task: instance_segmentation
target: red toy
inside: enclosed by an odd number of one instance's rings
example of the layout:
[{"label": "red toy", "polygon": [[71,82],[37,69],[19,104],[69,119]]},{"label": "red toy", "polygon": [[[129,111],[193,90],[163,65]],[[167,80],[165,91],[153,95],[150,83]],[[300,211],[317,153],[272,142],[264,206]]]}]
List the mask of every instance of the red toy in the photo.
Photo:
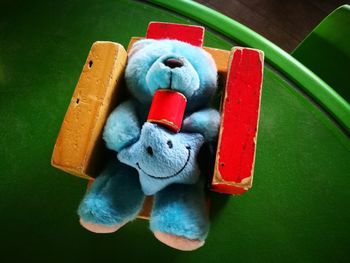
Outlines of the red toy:
[{"label": "red toy", "polygon": [[212,186],[213,191],[232,194],[241,194],[247,191],[252,185],[257,136],[259,114],[263,72],[263,53],[257,50],[239,47],[234,49],[232,55],[223,103],[222,115],[215,169]]},{"label": "red toy", "polygon": [[146,34],[146,38],[155,39],[174,39],[188,43],[195,46],[203,47],[204,37],[204,27],[191,25],[176,24],[160,22],[151,22],[148,27]]},{"label": "red toy", "polygon": [[147,121],[161,124],[167,128],[174,132],[180,131],[183,120],[187,100],[185,96],[178,92],[165,89],[157,90],[154,96],[148,116]]}]

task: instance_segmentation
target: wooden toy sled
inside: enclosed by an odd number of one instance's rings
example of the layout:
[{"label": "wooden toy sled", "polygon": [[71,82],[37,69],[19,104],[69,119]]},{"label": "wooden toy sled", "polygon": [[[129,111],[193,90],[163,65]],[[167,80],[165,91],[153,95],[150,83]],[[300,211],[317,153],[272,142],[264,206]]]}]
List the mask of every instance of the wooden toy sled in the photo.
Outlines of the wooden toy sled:
[{"label": "wooden toy sled", "polygon": [[[103,128],[109,114],[127,95],[123,78],[124,69],[126,65],[128,55],[123,46],[117,43],[98,41],[93,44],[90,51],[68,108],[54,148],[52,159],[52,165],[71,174],[90,180],[96,177],[106,164],[106,161],[112,153],[106,148],[102,139]],[[235,47],[230,51],[206,47],[203,47],[214,59],[218,69],[218,73],[224,81],[224,88],[221,105],[221,123],[218,141],[214,172],[212,177],[211,190],[218,192],[230,194],[241,194],[247,191],[252,185],[255,156],[263,72],[263,52],[255,49],[240,47]],[[151,22],[148,27],[146,38],[155,39],[162,39],[166,38],[179,40],[202,47],[204,39],[204,27],[155,22]],[[133,36],[129,44],[128,50],[135,41],[142,38]]]}]

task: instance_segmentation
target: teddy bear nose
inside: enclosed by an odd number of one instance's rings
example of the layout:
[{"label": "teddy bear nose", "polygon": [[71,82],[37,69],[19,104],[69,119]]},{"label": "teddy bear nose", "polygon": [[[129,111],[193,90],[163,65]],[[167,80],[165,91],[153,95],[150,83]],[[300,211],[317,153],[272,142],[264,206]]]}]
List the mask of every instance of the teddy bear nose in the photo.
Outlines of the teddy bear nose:
[{"label": "teddy bear nose", "polygon": [[184,66],[183,65],[183,62],[179,59],[173,58],[169,58],[167,59],[163,62],[166,66],[167,66],[171,68],[175,68]]}]

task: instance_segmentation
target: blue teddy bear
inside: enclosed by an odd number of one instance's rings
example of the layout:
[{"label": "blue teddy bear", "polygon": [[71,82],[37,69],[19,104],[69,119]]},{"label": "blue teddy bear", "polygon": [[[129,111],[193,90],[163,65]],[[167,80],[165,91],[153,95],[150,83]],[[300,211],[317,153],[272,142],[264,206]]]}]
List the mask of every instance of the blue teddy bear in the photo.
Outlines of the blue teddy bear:
[{"label": "blue teddy bear", "polygon": [[[182,250],[193,250],[203,245],[209,229],[209,224],[204,197],[204,186],[197,163],[198,153],[203,143],[214,143],[219,129],[220,114],[208,106],[217,88],[217,72],[215,63],[211,56],[201,48],[176,40],[145,40],[137,41],[130,50],[125,75],[127,87],[132,96],[115,108],[108,118],[104,130],[103,137],[108,148],[117,152],[118,159],[111,161],[106,168],[96,179],[82,200],[78,210],[81,225],[92,232],[101,233],[112,233],[128,222],[136,218],[142,207],[146,195],[154,195],[154,201],[150,218],[150,228],[160,241],[172,247]],[[154,124],[145,122],[155,91],[164,88],[180,92],[187,98],[185,116],[180,133],[174,134]]]}]

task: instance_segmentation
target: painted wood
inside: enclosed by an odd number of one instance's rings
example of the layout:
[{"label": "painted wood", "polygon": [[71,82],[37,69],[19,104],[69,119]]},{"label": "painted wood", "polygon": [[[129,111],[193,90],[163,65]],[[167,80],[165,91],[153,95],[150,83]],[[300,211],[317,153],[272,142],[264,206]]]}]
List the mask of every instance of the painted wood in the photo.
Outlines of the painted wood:
[{"label": "painted wood", "polygon": [[248,190],[252,185],[258,126],[263,73],[263,52],[258,50],[240,47],[235,47],[232,51],[223,101],[222,116],[214,175],[212,183],[212,190],[225,193],[234,194],[241,194]]},{"label": "painted wood", "polygon": [[200,26],[189,25],[179,24],[160,22],[150,22],[146,34],[146,38],[155,39],[174,39],[189,43],[190,44],[201,47],[203,46],[204,38],[204,27]]},{"label": "painted wood", "polygon": [[54,149],[51,162],[53,166],[80,177],[87,178],[95,177],[100,169],[107,154],[107,150],[102,140],[102,133],[105,122],[110,112],[116,105],[118,96],[120,97],[119,89],[127,59],[127,54],[124,48],[119,44],[111,42],[104,42],[98,41],[93,44],[77,84],[60,130]]}]

